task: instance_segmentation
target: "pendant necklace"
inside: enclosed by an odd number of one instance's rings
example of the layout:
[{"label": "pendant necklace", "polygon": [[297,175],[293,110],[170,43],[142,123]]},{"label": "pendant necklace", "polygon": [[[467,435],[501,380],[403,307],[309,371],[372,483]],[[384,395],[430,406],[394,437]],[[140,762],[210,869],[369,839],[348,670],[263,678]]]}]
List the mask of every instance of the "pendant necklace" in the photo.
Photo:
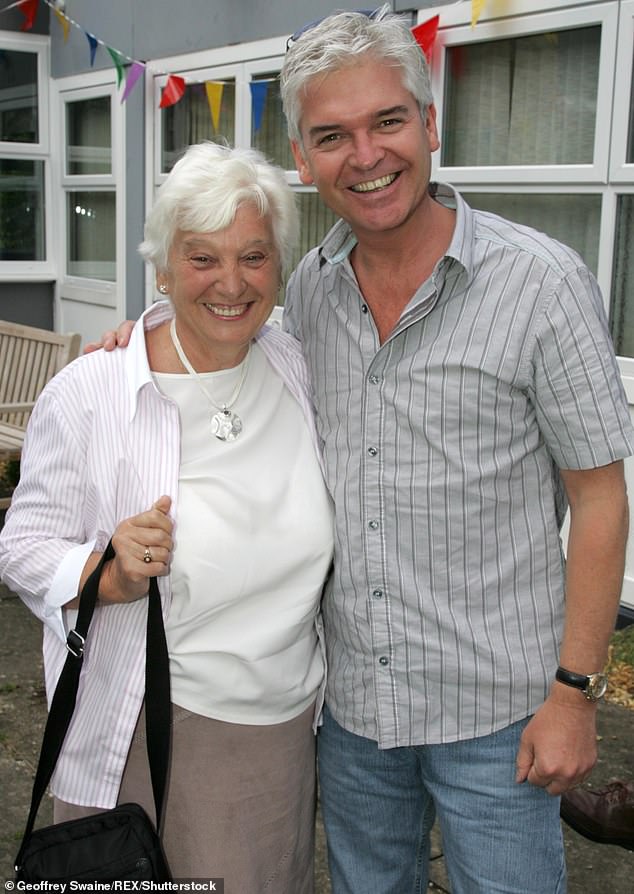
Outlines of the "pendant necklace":
[{"label": "pendant necklace", "polygon": [[247,351],[239,381],[230,399],[219,406],[213,399],[204,384],[200,376],[192,366],[184,352],[177,335],[176,330],[175,318],[172,318],[170,326],[170,335],[178,356],[188,373],[195,378],[203,392],[212,406],[217,412],[211,416],[211,424],[212,434],[221,441],[235,441],[240,434],[243,428],[242,420],[232,409],[240,394],[247,375],[250,355],[250,344]]}]

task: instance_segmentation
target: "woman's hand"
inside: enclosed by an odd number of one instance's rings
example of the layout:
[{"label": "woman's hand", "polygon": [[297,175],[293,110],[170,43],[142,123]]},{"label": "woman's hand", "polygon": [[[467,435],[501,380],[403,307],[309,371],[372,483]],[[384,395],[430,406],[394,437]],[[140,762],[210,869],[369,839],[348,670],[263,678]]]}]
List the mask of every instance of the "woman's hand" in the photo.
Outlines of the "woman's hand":
[{"label": "woman's hand", "polygon": [[[105,564],[101,578],[99,593],[100,602],[109,604],[133,602],[147,595],[149,587],[149,577],[168,575],[173,546],[172,535],[173,524],[168,515],[172,498],[162,495],[153,505],[151,509],[125,520],[118,525],[112,537],[112,543],[116,554],[114,558]],[[100,554],[93,554],[85,567],[80,586],[82,586],[100,558]]]}]

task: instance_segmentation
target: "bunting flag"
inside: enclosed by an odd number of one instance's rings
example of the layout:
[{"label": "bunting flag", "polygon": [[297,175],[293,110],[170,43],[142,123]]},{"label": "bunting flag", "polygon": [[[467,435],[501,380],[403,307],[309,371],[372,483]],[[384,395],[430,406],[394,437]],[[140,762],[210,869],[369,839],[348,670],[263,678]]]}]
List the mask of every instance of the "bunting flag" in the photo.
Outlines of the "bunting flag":
[{"label": "bunting flag", "polygon": [[260,128],[269,85],[269,81],[251,81],[250,86],[252,105],[254,130],[256,134]]},{"label": "bunting flag", "polygon": [[117,88],[120,87],[125,75],[124,66],[125,68],[125,57],[117,50],[110,47],[106,47],[115,65],[117,76]]},{"label": "bunting flag", "polygon": [[145,64],[140,62],[135,61],[131,65],[128,72],[124,91],[121,99],[121,103],[126,101],[139,79],[143,74],[145,70]]},{"label": "bunting flag", "polygon": [[70,22],[68,19],[59,9],[55,8],[53,11],[61,26],[62,25],[64,42],[66,43],[68,39],[70,28]]},{"label": "bunting flag", "polygon": [[174,105],[181,99],[184,94],[186,86],[185,79],[179,76],[169,74],[166,84],[162,91],[159,107],[162,109]]},{"label": "bunting flag", "polygon": [[98,45],[99,46],[98,40],[89,32],[85,32],[86,37],[88,41],[90,49],[90,64],[93,68]]},{"label": "bunting flag", "polygon": [[25,20],[21,26],[20,30],[23,31],[31,30],[33,28],[38,8],[39,0],[20,0],[16,5],[25,16]]},{"label": "bunting flag", "polygon": [[432,18],[412,28],[411,31],[429,63],[431,59],[433,47],[437,37],[439,22],[439,14]]},{"label": "bunting flag", "polygon": [[218,132],[219,124],[219,120],[224,84],[220,82],[207,81],[205,85],[206,94],[212,120],[214,130]]},{"label": "bunting flag", "polygon": [[471,27],[474,28],[478,21],[483,10],[486,0],[472,0],[471,23]]}]

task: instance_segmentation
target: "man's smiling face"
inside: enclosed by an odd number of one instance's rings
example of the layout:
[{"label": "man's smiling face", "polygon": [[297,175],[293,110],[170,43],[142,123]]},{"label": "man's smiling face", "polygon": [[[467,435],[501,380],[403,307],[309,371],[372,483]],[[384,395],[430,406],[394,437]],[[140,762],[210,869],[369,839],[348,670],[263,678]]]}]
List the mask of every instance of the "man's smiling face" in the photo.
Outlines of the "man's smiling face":
[{"label": "man's smiling face", "polygon": [[423,121],[416,99],[403,87],[401,70],[368,56],[363,62],[313,78],[303,96],[301,123],[302,144],[291,143],[301,182],[315,185],[325,203],[338,215],[346,220],[361,242],[365,233],[375,233],[398,228],[419,212],[427,195],[431,166],[431,154],[439,145],[435,121],[435,108],[430,106]]}]

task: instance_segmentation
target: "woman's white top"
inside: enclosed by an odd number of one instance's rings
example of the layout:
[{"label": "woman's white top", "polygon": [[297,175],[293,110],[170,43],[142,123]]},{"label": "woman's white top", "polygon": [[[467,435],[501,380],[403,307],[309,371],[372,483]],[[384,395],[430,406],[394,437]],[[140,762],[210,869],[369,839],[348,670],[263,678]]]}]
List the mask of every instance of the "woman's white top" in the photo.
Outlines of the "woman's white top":
[{"label": "woman's white top", "polygon": [[233,409],[240,416],[244,429],[236,441],[220,441],[212,434],[210,418],[217,412],[195,377],[188,374],[154,374],[157,387],[178,406],[181,419],[181,456],[173,558],[171,566],[172,601],[166,625],[171,670],[172,702],[199,714],[234,723],[263,724],[282,722],[298,715],[314,701],[324,673],[324,661],[314,626],[322,589],[331,560],[333,545],[333,515],[316,452],[303,412],[258,345],[253,344],[248,361],[235,368],[200,375],[205,389],[218,406],[230,399],[248,362],[246,377]]}]

